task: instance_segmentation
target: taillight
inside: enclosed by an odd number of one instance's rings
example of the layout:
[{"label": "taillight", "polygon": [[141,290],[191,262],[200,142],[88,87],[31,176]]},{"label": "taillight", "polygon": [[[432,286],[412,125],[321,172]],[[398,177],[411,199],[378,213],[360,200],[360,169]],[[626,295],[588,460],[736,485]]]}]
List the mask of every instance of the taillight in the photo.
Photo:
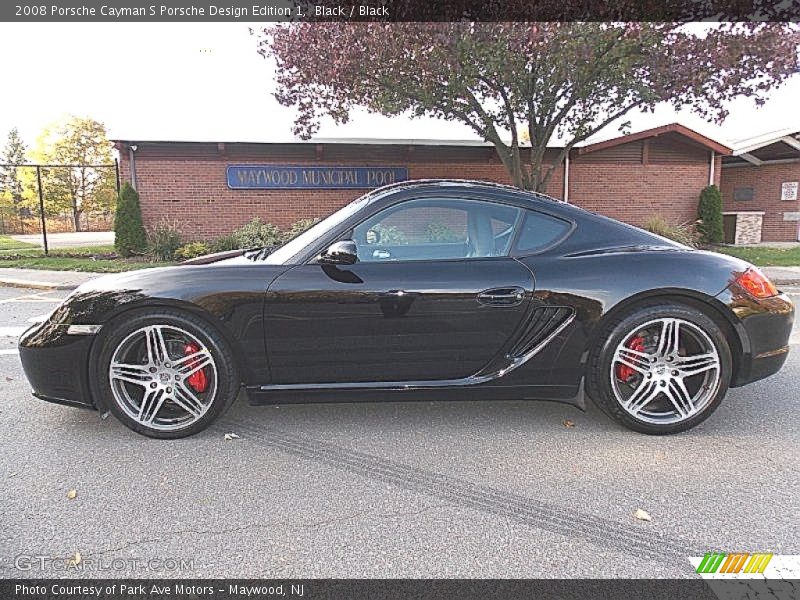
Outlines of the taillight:
[{"label": "taillight", "polygon": [[778,291],[772,282],[757,268],[751,267],[737,278],[737,282],[744,288],[747,293],[756,298],[769,298],[777,295]]}]

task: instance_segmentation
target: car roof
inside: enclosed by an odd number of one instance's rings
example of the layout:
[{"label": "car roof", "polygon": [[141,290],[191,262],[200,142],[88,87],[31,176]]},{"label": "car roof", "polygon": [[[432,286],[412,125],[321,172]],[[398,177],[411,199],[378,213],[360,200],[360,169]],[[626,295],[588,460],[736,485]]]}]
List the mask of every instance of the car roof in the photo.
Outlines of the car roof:
[{"label": "car roof", "polygon": [[590,227],[591,235],[583,240],[583,244],[591,243],[602,237],[634,240],[638,243],[654,245],[676,245],[676,243],[665,239],[621,221],[607,217],[541,193],[522,189],[514,186],[492,182],[463,179],[420,179],[394,183],[374,190],[370,194],[369,204],[381,200],[391,193],[413,190],[427,190],[447,188],[454,189],[459,187],[497,192],[521,202],[529,203],[535,208],[572,221],[579,221]]},{"label": "car roof", "polygon": [[370,203],[383,197],[390,192],[419,189],[450,188],[467,187],[467,188],[501,192],[514,195],[530,201],[538,200],[568,206],[565,202],[538,192],[526,190],[506,184],[476,180],[447,178],[449,179],[420,179],[401,181],[372,190],[369,194],[371,196]]},{"label": "car roof", "polygon": [[446,187],[482,187],[544,196],[536,192],[528,191],[511,185],[480,180],[449,178],[426,178],[401,181],[378,188],[374,191],[387,190],[408,187],[408,188],[419,187],[439,186]]}]

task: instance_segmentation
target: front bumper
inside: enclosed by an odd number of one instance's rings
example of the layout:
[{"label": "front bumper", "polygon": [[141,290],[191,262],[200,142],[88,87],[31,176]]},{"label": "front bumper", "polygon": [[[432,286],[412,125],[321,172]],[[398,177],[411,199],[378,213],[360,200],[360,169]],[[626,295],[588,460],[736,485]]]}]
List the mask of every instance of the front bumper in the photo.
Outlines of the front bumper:
[{"label": "front bumper", "polygon": [[67,334],[67,325],[55,324],[49,320],[33,326],[24,332],[19,339],[19,354],[23,369],[36,397],[56,403],[95,408],[89,389],[88,374],[88,363],[93,336]]}]

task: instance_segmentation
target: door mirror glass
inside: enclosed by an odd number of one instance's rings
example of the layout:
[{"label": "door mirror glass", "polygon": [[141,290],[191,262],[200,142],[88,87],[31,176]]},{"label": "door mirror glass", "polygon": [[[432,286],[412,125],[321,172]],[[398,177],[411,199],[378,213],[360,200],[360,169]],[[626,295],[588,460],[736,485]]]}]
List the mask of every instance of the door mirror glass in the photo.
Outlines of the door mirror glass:
[{"label": "door mirror glass", "polygon": [[358,256],[356,244],[353,240],[342,240],[332,244],[319,257],[318,262],[326,264],[352,265],[358,261]]}]

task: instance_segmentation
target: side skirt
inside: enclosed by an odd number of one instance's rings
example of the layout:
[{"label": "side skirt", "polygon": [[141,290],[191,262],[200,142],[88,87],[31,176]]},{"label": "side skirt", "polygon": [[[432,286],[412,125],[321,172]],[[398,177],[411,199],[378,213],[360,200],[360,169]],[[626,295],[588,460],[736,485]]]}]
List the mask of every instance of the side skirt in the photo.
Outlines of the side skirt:
[{"label": "side skirt", "polygon": [[251,386],[246,388],[250,405],[259,405],[303,403],[335,403],[380,402],[441,401],[514,400],[540,400],[561,402],[573,405],[585,411],[582,380],[577,389],[571,386],[497,386],[483,385],[470,388],[458,387],[389,389],[385,388],[366,388],[362,387],[345,389],[329,388],[308,388],[300,390],[272,389],[266,390],[259,386]]}]

